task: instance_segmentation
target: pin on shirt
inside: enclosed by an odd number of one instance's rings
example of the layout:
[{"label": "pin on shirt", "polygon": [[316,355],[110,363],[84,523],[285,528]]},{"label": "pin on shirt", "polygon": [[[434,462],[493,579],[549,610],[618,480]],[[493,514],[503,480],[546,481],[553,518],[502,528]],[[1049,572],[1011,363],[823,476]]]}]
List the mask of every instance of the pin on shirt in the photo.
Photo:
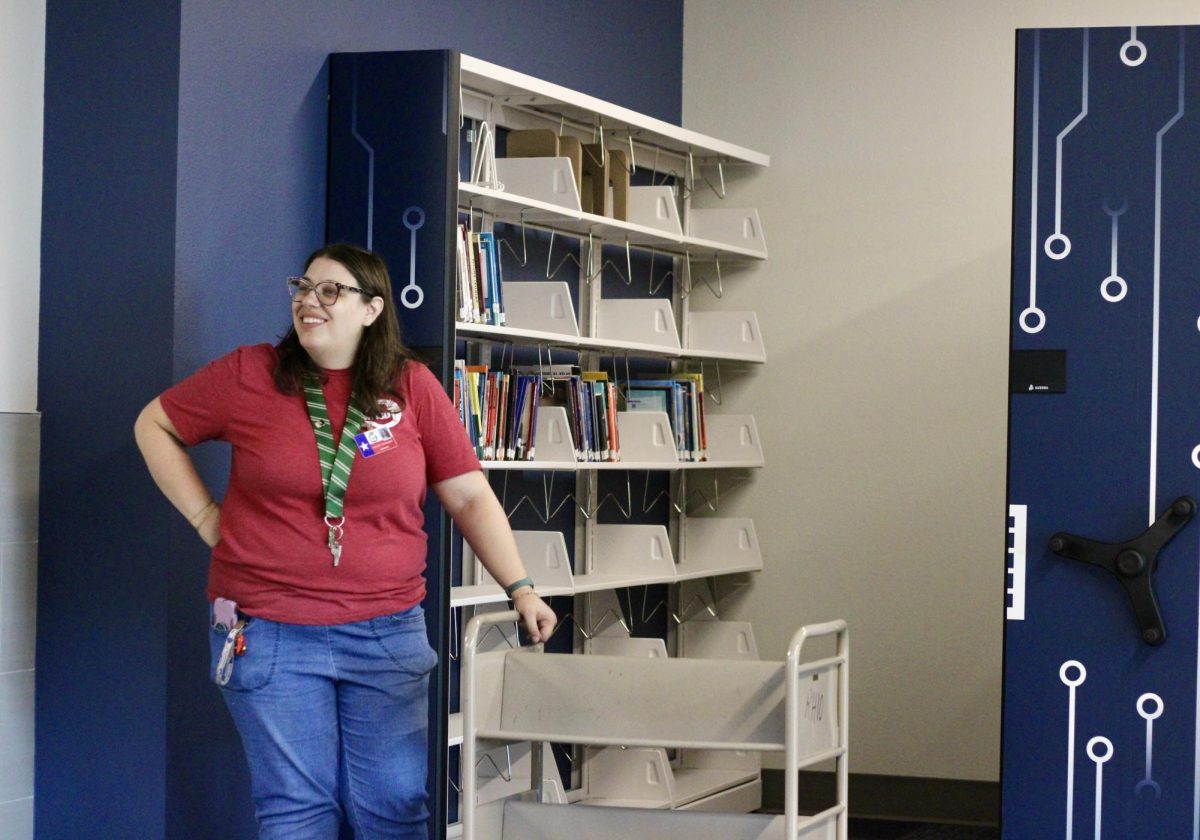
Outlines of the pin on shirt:
[{"label": "pin on shirt", "polygon": [[396,448],[399,444],[390,430],[400,422],[402,415],[399,405],[389,399],[379,401],[379,415],[367,421],[367,428],[354,437],[363,458],[373,457]]}]

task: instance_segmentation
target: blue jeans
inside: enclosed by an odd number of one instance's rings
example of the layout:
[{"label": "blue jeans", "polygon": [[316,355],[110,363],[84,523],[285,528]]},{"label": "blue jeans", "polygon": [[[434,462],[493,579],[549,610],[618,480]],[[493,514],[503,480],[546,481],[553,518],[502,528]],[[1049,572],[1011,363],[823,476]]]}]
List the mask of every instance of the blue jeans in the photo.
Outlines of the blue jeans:
[{"label": "blue jeans", "polygon": [[[349,624],[329,626],[290,625],[255,617],[245,626],[246,653],[236,658],[232,676],[221,692],[241,737],[251,772],[251,791],[262,840],[337,840],[343,809],[360,840],[427,837],[427,695],[429,675],[438,658],[427,642],[422,609],[419,605],[403,612]],[[226,635],[210,628],[211,677]]]}]

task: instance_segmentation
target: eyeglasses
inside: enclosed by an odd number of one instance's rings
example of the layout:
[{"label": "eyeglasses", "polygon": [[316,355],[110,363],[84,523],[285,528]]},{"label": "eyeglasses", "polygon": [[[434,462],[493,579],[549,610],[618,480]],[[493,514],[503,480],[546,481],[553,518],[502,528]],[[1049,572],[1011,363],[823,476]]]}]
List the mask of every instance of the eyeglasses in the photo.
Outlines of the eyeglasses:
[{"label": "eyeglasses", "polygon": [[342,291],[355,292],[360,294],[367,298],[373,297],[370,293],[362,289],[330,281],[322,281],[314,284],[306,277],[288,277],[287,284],[290,298],[294,301],[303,299],[311,292],[315,290],[319,304],[325,307],[331,306],[336,303]]}]

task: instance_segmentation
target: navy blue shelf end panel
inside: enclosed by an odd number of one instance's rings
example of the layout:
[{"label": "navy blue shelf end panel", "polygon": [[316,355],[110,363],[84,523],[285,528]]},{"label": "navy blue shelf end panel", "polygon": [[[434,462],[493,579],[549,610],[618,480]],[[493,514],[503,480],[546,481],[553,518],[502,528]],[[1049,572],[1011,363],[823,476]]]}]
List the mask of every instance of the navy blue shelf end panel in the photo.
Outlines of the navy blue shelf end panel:
[{"label": "navy blue shelf end panel", "polygon": [[1145,554],[1166,635],[1155,639],[1135,615],[1134,600],[1115,573],[1050,547],[1059,532],[1117,545],[1140,536],[1180,498],[1200,499],[1200,156],[1200,27],[1022,30],[1017,39],[1008,505],[1008,546],[1003,725],[1003,836],[1009,840],[1040,837],[1193,838],[1200,836],[1200,742],[1197,737],[1197,663],[1200,521],[1188,520],[1159,552]]},{"label": "navy blue shelf end panel", "polygon": [[[388,264],[404,342],[415,350],[448,387],[452,380],[454,342],[452,316],[454,235],[457,218],[457,149],[459,125],[458,53],[442,50],[335,54],[330,57],[330,99],[327,240],[350,242],[378,252]],[[431,494],[426,505],[426,530],[430,534],[424,608],[431,645],[439,652],[440,664],[431,680],[429,766],[430,836],[441,837],[445,827],[447,784],[447,708],[449,690],[450,588],[450,523]]]}]

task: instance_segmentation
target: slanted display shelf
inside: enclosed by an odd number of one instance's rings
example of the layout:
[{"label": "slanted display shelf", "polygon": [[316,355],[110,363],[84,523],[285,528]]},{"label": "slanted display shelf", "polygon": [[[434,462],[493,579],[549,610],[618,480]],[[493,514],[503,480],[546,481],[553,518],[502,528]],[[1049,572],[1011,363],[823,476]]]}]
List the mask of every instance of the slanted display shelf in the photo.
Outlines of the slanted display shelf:
[{"label": "slanted display shelf", "polygon": [[[682,541],[684,552],[678,562],[674,556],[666,527],[661,525],[595,525],[589,570],[579,574],[572,573],[564,535],[557,531],[513,531],[520,553],[542,596],[573,595],[650,584],[668,584],[693,579],[743,572],[762,571],[763,561],[752,519],[719,517],[685,519]],[[452,588],[451,607],[458,607],[505,602],[507,598],[498,583],[477,563],[474,582]]]},{"label": "slanted display shelf", "polygon": [[766,361],[765,347],[755,311],[741,310],[688,311],[685,332],[689,339],[686,347],[681,343],[670,302],[662,299],[603,299],[599,300],[597,336],[581,337],[567,285],[560,281],[504,282],[503,293],[506,322],[504,326],[463,322],[456,323],[457,334],[513,343],[543,343],[567,349],[598,352],[608,355],[632,355],[687,360],[709,360],[760,364]]},{"label": "slanted display shelf", "polygon": [[[767,255],[756,210],[733,208],[740,215],[729,219],[727,212],[707,219],[705,211],[695,208],[689,229],[707,231],[710,238],[684,234],[676,219],[674,226],[656,226],[636,221],[624,221],[579,210],[577,195],[574,206],[516,192],[520,185],[505,184],[503,191],[470,182],[459,182],[459,207],[468,212],[485,212],[502,222],[527,225],[579,237],[591,236],[612,243],[624,243],[701,261],[722,260],[765,260]],[[547,167],[546,178],[552,178],[556,173]],[[547,157],[546,161],[566,160]],[[696,216],[703,220],[698,227]]]}]

